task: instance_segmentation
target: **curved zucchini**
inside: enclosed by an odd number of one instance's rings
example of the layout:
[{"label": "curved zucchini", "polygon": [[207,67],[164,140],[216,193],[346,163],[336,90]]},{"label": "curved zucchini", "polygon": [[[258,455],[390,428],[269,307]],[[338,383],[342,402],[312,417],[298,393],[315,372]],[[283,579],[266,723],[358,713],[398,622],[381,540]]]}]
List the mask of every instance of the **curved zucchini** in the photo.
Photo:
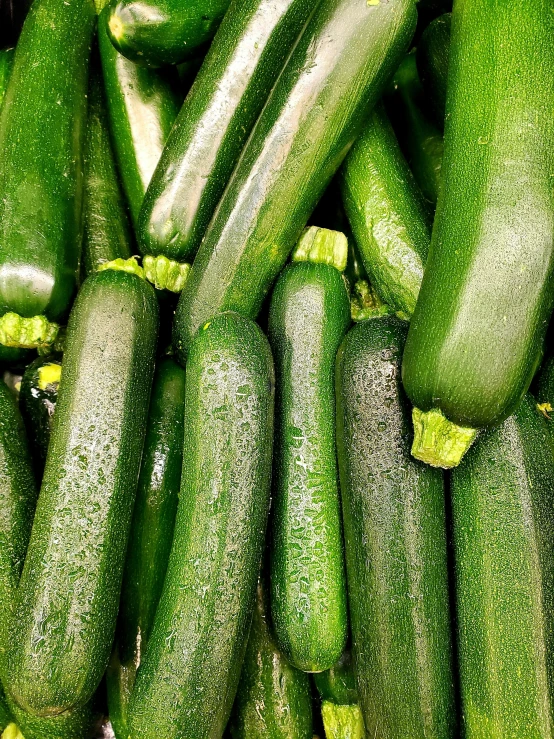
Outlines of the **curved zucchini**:
[{"label": "curved zucchini", "polygon": [[360,702],[368,736],[383,739],[452,739],[456,736],[456,713],[454,699],[447,566],[444,489],[441,472],[421,464],[410,456],[409,410],[400,382],[400,360],[406,332],[404,323],[390,316],[358,323],[345,338],[337,357],[337,441],[340,472],[353,651]]},{"label": "curved zucchini", "polygon": [[469,739],[503,739],[508,736],[546,739],[552,736],[554,721],[552,708],[554,667],[554,652],[552,620],[554,611],[554,514],[552,506],[552,480],[554,476],[554,457],[545,422],[536,409],[534,399],[527,395],[516,412],[498,428],[484,433],[451,477],[455,563],[459,667],[465,736]]},{"label": "curved zucchini", "polygon": [[0,49],[0,108],[2,103],[6,90],[13,63],[15,48]]},{"label": "curved zucchini", "polygon": [[174,261],[184,261],[194,256],[250,132],[282,67],[315,4],[306,0],[235,0],[231,5],[219,29],[191,91],[185,100],[147,192],[140,216],[138,238],[142,254],[164,255]]},{"label": "curved zucchini", "polygon": [[144,658],[137,675],[130,708],[130,734],[136,739],[183,736],[189,739],[214,739],[222,735],[234,701],[247,640],[264,542],[269,503],[273,426],[273,367],[269,345],[258,326],[237,314],[225,313],[203,327],[193,343],[186,371],[183,472],[173,544],[164,586]]},{"label": "curved zucchini", "polygon": [[432,21],[423,33],[417,47],[416,59],[418,72],[423,86],[426,92],[430,108],[434,114],[437,125],[443,127],[445,118],[446,104],[447,82],[450,51],[451,21],[452,17],[450,13],[445,13]]},{"label": "curved zucchini", "polygon": [[403,383],[414,406],[414,455],[430,464],[447,467],[456,466],[480,428],[496,426],[514,411],[530,384],[539,363],[554,296],[554,142],[550,106],[554,96],[554,45],[554,15],[548,0],[531,0],[497,5],[493,0],[457,3],[452,16],[452,52],[449,70],[448,114],[445,131],[444,196],[439,200],[428,261],[416,309],[410,326],[403,363]]},{"label": "curved zucchini", "polygon": [[371,114],[366,126],[347,157],[342,169],[341,186],[344,206],[364,264],[372,285],[382,300],[403,317],[411,318],[418,295],[431,236],[429,213],[422,194],[404,158],[383,107],[379,105]]},{"label": "curved zucchini", "polygon": [[159,309],[153,288],[137,276],[126,272],[106,270],[92,274],[83,284],[71,312],[54,423],[31,539],[15,604],[14,631],[8,655],[8,673],[3,685],[22,709],[40,716],[53,716],[86,703],[94,693],[107,666],[115,628],[127,540],[139,470],[153,369]]},{"label": "curved zucchini", "polygon": [[116,737],[128,737],[127,716],[129,700],[138,667],[150,633],[163,584],[172,541],[182,468],[185,382],[185,371],[172,358],[161,359],[154,378],[143,454],[127,554],[116,636],[116,647],[106,675],[109,715]]},{"label": "curved zucchini", "polygon": [[258,313],[264,299],[298,239],[312,211],[360,130],[367,112],[378,98],[413,34],[416,17],[414,0],[392,0],[369,5],[365,0],[322,0],[306,27],[276,83],[241,156],[204,238],[179,302],[175,318],[174,344],[182,362],[198,328],[219,312],[231,309],[253,319]]}]

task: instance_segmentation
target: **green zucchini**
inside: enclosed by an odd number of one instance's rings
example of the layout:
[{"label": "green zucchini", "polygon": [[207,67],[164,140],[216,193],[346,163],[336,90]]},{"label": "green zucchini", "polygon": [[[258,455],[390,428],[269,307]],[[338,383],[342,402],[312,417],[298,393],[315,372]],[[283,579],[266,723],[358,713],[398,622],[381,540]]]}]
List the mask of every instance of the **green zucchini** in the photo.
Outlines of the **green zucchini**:
[{"label": "green zucchini", "polygon": [[6,49],[0,50],[0,108],[4,97],[13,63],[14,52],[14,48],[8,48]]},{"label": "green zucchini", "polygon": [[347,157],[342,169],[341,186],[344,206],[371,283],[381,299],[407,319],[412,315],[418,295],[430,241],[430,223],[429,212],[422,194],[404,158],[383,107],[379,105],[371,114],[365,128]]},{"label": "green zucchini", "polygon": [[452,51],[449,73],[448,115],[445,128],[444,196],[439,201],[425,276],[407,340],[403,366],[403,383],[414,406],[414,455],[428,463],[448,468],[457,465],[479,429],[499,424],[514,411],[529,386],[540,361],[544,339],[554,300],[554,193],[551,186],[554,176],[554,129],[551,124],[551,102],[554,98],[554,45],[554,16],[549,0],[524,0],[516,4],[466,0],[455,5],[452,18]]},{"label": "green zucchini", "polygon": [[116,737],[127,739],[127,717],[128,705],[138,666],[145,649],[164,581],[173,535],[182,467],[185,378],[185,371],[172,359],[168,357],[160,360],[154,379],[144,448],[126,561],[116,636],[116,645],[107,673],[107,684],[109,715]]},{"label": "green zucchini", "polygon": [[228,730],[232,739],[313,739],[311,690],[308,676],[291,665],[279,649],[271,631],[269,614],[263,585],[259,582],[256,604],[236,698]]},{"label": "green zucchini", "polygon": [[129,726],[132,739],[215,739],[222,735],[234,701],[247,640],[262,554],[269,503],[273,426],[273,366],[268,342],[257,325],[236,314],[224,313],[203,327],[193,343],[186,369],[183,474],[172,550],[159,606],[131,699]]},{"label": "green zucchini", "polygon": [[220,311],[234,310],[252,319],[258,314],[264,299],[297,241],[312,211],[360,130],[368,111],[377,100],[412,36],[416,19],[414,0],[398,0],[368,4],[366,0],[322,0],[306,27],[276,83],[241,156],[204,238],[178,305],[175,322],[175,346],[183,362],[197,329]]},{"label": "green zucchini", "polygon": [[381,317],[357,324],[346,336],[337,356],[337,441],[343,509],[344,531],[354,660],[360,703],[368,736],[383,739],[452,739],[457,735],[453,683],[451,633],[448,591],[444,488],[441,471],[426,466],[410,457],[409,409],[400,382],[400,362],[406,331],[405,324],[394,317]]},{"label": "green zucchini", "polygon": [[[66,316],[75,291],[80,254],[82,189],[82,152],[85,129],[89,57],[96,12],[92,0],[36,0],[26,20],[16,51],[12,70],[0,114],[0,273],[0,314],[11,313],[26,318],[44,315],[49,322],[56,322]],[[11,340],[2,335],[2,344]]]},{"label": "green zucchini", "polygon": [[429,102],[429,106],[435,117],[437,125],[443,128],[446,108],[447,81],[450,51],[451,13],[445,13],[432,21],[423,33],[418,45],[416,59],[418,72]]},{"label": "green zucchini", "polygon": [[229,5],[229,0],[189,0],[185,3],[180,0],[116,0],[111,4],[108,22],[108,30],[111,41],[119,52],[133,62],[152,67],[177,64],[197,54],[200,47],[212,38]]},{"label": "green zucchini", "polygon": [[2,735],[2,739],[90,739],[93,735],[94,724],[97,718],[97,712],[94,708],[94,699],[83,707],[68,711],[54,717],[47,718],[37,717],[21,710],[17,705],[10,701],[10,707],[13,713],[13,723],[10,728],[13,733],[13,737],[8,734],[8,738]]},{"label": "green zucchini", "polygon": [[106,27],[109,7],[100,14],[98,22],[98,38],[106,95],[108,115],[115,157],[134,228],[136,229],[140,210],[145,193],[179,109],[180,100],[170,76],[138,66],[119,54],[112,45],[107,35]]},{"label": "green zucchini", "polygon": [[107,666],[115,628],[127,540],[139,470],[154,362],[158,309],[153,287],[132,273],[108,270],[91,274],[80,289],[70,317],[59,392],[48,455],[28,552],[16,599],[13,629],[4,686],[22,710],[41,716],[54,716],[85,704],[92,697]]},{"label": "green zucchini", "polygon": [[351,651],[346,649],[339,661],[329,670],[314,675],[314,680],[322,702],[321,709],[326,739],[366,739],[364,723],[359,702]]},{"label": "green zucchini", "polygon": [[139,246],[143,254],[162,254],[175,261],[184,261],[194,256],[250,132],[287,57],[316,3],[303,0],[233,0],[214,40],[191,91],[185,100],[146,195],[140,217],[138,234]]},{"label": "green zucchini", "polygon": [[534,399],[528,394],[514,414],[499,427],[484,433],[451,477],[459,664],[464,732],[466,739],[504,739],[508,737],[547,739],[553,735],[554,641],[554,511],[552,507],[552,480],[554,476],[554,455],[545,421],[536,409]]},{"label": "green zucchini", "polygon": [[[283,271],[273,291],[269,316],[269,338],[275,360],[277,393],[276,403],[275,467],[271,531],[272,535],[270,578],[272,619],[278,644],[294,666],[310,673],[328,669],[337,662],[344,648],[347,636],[347,605],[335,436],[334,364],[338,348],[350,324],[350,306],[348,292],[340,272],[332,265],[305,261],[292,263]],[[326,231],[327,242],[321,249],[332,251],[337,232]]]}]

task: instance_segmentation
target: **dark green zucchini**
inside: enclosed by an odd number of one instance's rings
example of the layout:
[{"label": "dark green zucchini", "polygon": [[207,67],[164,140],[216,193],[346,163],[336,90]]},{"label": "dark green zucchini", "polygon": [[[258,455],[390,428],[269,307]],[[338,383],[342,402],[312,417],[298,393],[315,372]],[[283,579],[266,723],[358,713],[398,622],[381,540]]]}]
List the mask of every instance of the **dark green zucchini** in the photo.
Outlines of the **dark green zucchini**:
[{"label": "dark green zucchini", "polygon": [[6,49],[0,50],[0,108],[4,97],[12,67],[15,48],[8,48]]},{"label": "dark green zucchini", "polygon": [[228,730],[232,739],[313,739],[311,690],[308,676],[291,665],[279,649],[271,631],[269,614],[263,585],[259,582],[256,604],[236,698]]},{"label": "dark green zucchini", "polygon": [[115,628],[127,540],[139,470],[153,370],[159,307],[152,287],[143,280],[128,272],[107,270],[92,274],[81,287],[70,317],[59,392],[48,455],[28,552],[16,600],[5,688],[22,709],[40,716],[53,716],[85,704],[92,697],[107,666]]},{"label": "dark green zucchini", "polygon": [[194,256],[251,130],[283,65],[316,3],[304,0],[233,0],[218,31],[197,78],[181,110],[146,195],[140,217],[138,236],[140,250],[143,254],[164,255],[172,260],[184,261]]},{"label": "dark green zucchini", "polygon": [[366,126],[346,159],[342,169],[341,186],[344,205],[361,256],[372,285],[382,300],[404,317],[411,318],[418,295],[430,241],[430,215],[422,194],[405,160],[383,107],[379,104],[370,115]]},{"label": "dark green zucchini", "polygon": [[504,739],[508,737],[551,738],[554,724],[553,702],[554,690],[554,510],[552,506],[552,481],[554,477],[554,456],[545,421],[537,410],[535,400],[528,394],[513,415],[498,428],[485,432],[451,476],[453,516],[458,644],[464,735],[469,739]]},{"label": "dark green zucchini", "polygon": [[428,100],[430,109],[434,114],[437,125],[443,128],[446,108],[447,81],[450,51],[451,13],[446,13],[433,20],[425,30],[418,44],[416,59],[418,72]]},{"label": "dark green zucchini", "polygon": [[482,1],[457,3],[452,16],[452,52],[449,70],[449,112],[445,127],[444,196],[439,201],[429,256],[418,302],[410,327],[403,363],[403,382],[414,407],[414,455],[433,465],[449,467],[457,465],[480,428],[496,426],[515,410],[538,368],[554,299],[554,133],[550,107],[554,96],[554,45],[554,13],[548,0],[523,0],[516,4]]},{"label": "dark green zucchini", "polygon": [[198,328],[219,312],[230,309],[252,318],[258,314],[264,299],[296,243],[311,213],[360,130],[368,111],[377,100],[389,76],[395,68],[414,31],[416,12],[413,0],[398,0],[368,4],[366,0],[322,0],[297,43],[270,96],[244,149],[199,250],[176,312],[174,344],[182,362]]},{"label": "dark green zucchini", "polygon": [[185,371],[172,359],[168,357],[160,360],[154,379],[144,448],[125,568],[114,652],[107,673],[108,706],[111,723],[116,737],[127,739],[127,711],[137,669],[145,649],[164,581],[173,535],[182,467],[185,381]]},{"label": "dark green zucchini", "polygon": [[357,324],[346,337],[337,355],[337,436],[353,648],[359,697],[368,736],[386,739],[452,739],[457,735],[453,683],[451,635],[448,592],[445,513],[442,473],[414,460],[410,454],[411,434],[409,408],[401,387],[400,362],[406,331],[405,324],[394,317],[382,317]]},{"label": "dark green zucchini", "polygon": [[132,739],[170,737],[192,739],[215,739],[221,737],[233,704],[246,646],[263,548],[269,504],[273,426],[273,366],[268,342],[257,325],[236,314],[224,313],[203,327],[193,343],[186,369],[183,472],[172,551],[156,617],[131,698],[129,726]]},{"label": "dark green zucchini", "polygon": [[139,213],[145,193],[179,109],[180,100],[170,76],[138,66],[128,60],[116,51],[107,35],[106,28],[109,7],[100,14],[98,24],[98,38],[106,95],[108,115],[115,156],[133,224],[136,230]]}]

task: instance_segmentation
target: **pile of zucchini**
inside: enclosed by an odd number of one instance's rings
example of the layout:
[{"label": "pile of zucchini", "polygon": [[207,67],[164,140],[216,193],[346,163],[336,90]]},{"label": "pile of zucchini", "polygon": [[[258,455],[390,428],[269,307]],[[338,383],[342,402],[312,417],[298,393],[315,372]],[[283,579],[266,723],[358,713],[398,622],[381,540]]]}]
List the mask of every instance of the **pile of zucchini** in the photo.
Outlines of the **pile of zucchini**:
[{"label": "pile of zucchini", "polygon": [[548,345],[554,299],[554,5],[550,0],[23,0],[0,0],[0,735],[6,739],[554,739],[554,353]]}]

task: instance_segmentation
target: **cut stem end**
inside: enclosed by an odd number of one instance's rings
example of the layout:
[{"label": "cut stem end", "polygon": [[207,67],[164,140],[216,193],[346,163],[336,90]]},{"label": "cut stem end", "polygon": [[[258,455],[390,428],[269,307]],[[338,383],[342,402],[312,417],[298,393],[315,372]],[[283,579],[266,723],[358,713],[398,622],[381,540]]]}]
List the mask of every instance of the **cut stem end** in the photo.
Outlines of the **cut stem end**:
[{"label": "cut stem end", "polygon": [[457,466],[477,436],[478,430],[473,428],[459,426],[447,419],[439,409],[432,409],[425,413],[414,407],[412,415],[414,430],[414,439],[412,447],[412,456],[434,467],[449,469]]}]

